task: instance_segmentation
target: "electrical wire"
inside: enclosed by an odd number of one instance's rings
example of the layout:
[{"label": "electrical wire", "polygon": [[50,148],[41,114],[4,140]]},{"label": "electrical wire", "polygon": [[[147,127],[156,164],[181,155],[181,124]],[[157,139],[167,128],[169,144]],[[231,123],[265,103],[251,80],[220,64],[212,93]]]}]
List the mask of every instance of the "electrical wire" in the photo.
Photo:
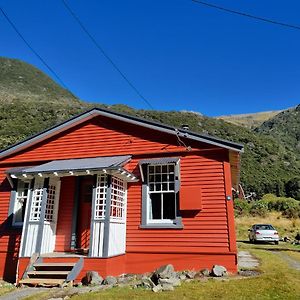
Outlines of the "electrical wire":
[{"label": "electrical wire", "polygon": [[27,46],[34,54],[44,65],[54,76],[60,83],[65,89],[69,90],[66,85],[62,80],[60,77],[53,69],[45,60],[30,44],[24,37],[13,22],[9,17],[5,11],[0,6],[0,10],[3,15],[7,21],[11,26],[17,34],[23,41]]},{"label": "electrical wire", "polygon": [[65,0],[61,0],[61,1],[66,9],[74,19],[89,38],[96,47],[101,53],[121,76],[134,91],[151,109],[155,109],[152,105],[142,94],[136,87],[121,70],[108,54],[94,37],[88,30],[80,19],[75,13],[70,6]]},{"label": "electrical wire", "polygon": [[205,6],[219,10],[233,14],[234,14],[246,17],[273,24],[281,26],[298,30],[300,30],[300,26],[290,24],[281,22],[275,20],[269,19],[262,17],[257,16],[246,13],[223,7],[217,5],[202,1],[198,0],[191,0],[192,2]]}]

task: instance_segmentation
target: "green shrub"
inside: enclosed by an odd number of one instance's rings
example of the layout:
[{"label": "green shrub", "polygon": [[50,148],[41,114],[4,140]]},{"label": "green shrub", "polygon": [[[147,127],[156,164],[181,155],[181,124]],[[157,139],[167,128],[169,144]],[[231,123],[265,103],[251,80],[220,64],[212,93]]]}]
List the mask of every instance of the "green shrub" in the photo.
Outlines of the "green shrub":
[{"label": "green shrub", "polygon": [[240,216],[249,214],[250,208],[251,208],[251,204],[246,201],[247,200],[239,199],[235,199],[234,202],[234,208],[235,216]]},{"label": "green shrub", "polygon": [[276,210],[274,211],[284,212],[290,209],[290,210],[294,210],[299,208],[300,202],[292,198],[280,197],[276,197],[275,195],[271,194],[267,194],[263,196],[261,201],[262,201],[267,204],[268,209],[269,211]]},{"label": "green shrub", "polygon": [[262,216],[262,217],[266,216],[266,215],[268,211],[268,203],[266,201],[260,200],[259,201],[255,201],[252,205],[250,209],[250,214],[253,216]]}]

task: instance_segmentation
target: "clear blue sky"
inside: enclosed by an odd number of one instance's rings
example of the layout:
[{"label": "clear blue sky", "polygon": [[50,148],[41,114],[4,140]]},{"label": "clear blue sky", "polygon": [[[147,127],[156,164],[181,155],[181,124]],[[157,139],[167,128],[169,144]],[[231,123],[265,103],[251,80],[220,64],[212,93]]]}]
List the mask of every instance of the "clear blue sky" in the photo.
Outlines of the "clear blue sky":
[{"label": "clear blue sky", "polygon": [[[274,110],[294,106],[300,103],[300,30],[289,29],[218,11],[198,5],[189,0],[100,0],[69,0],[67,1],[85,25],[120,68],[157,110],[192,110],[211,116],[226,114]],[[122,103],[137,108],[148,108],[146,104],[139,98],[99,52],[64,8],[60,0],[0,0],[0,4],[17,26],[24,36],[59,75],[74,94],[84,100],[109,104]],[[209,2],[257,15],[300,26],[300,0],[257,0],[248,1],[218,0],[206,0]],[[36,66],[49,74],[47,70],[22,42],[0,13],[0,56],[19,58]]]}]

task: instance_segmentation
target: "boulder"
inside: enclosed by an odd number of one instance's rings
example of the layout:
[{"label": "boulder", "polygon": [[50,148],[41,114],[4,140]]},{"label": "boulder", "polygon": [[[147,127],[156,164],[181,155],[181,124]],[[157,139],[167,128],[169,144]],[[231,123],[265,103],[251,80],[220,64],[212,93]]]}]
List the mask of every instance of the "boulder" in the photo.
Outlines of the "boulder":
[{"label": "boulder", "polygon": [[158,279],[158,283],[161,285],[168,284],[174,286],[172,287],[180,286],[181,284],[181,282],[179,278],[172,277],[174,278],[160,278]]},{"label": "boulder", "polygon": [[176,277],[176,272],[174,270],[174,266],[171,264],[166,265],[162,266],[155,271],[155,276],[156,274],[157,278],[171,278]]},{"label": "boulder", "polygon": [[196,275],[196,272],[194,271],[186,271],[185,274],[188,279],[194,279],[195,275]]},{"label": "boulder", "polygon": [[100,276],[98,272],[92,271],[88,271],[83,279],[83,283],[86,285],[99,285],[103,282],[103,278]]},{"label": "boulder", "polygon": [[202,275],[207,277],[210,276],[210,270],[206,268],[199,271],[201,272],[199,273],[204,274]]},{"label": "boulder", "polygon": [[114,285],[118,282],[117,281],[116,277],[112,276],[107,276],[103,282],[104,285]]},{"label": "boulder", "polygon": [[186,274],[184,273],[180,273],[179,275],[179,279],[182,280],[186,280]]},{"label": "boulder", "polygon": [[211,274],[216,277],[222,277],[227,275],[227,269],[223,266],[218,265],[214,265],[212,269]]},{"label": "boulder", "polygon": [[143,287],[148,289],[152,289],[156,286],[155,283],[150,279],[152,278],[147,277],[143,277],[141,280],[141,282]]},{"label": "boulder", "polygon": [[161,285],[157,285],[153,287],[152,290],[153,292],[157,292],[162,291],[162,286]]},{"label": "boulder", "polygon": [[167,283],[161,285],[162,291],[173,291],[174,289],[173,285],[169,284],[165,284]]}]

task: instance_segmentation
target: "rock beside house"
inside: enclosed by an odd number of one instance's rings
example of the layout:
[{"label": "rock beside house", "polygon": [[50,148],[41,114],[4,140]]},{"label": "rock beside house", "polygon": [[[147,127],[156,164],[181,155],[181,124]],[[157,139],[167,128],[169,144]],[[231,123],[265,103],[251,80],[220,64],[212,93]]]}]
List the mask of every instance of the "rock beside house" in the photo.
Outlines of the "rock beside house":
[{"label": "rock beside house", "polygon": [[92,285],[94,286],[98,284],[98,286],[107,287],[120,286],[118,287],[130,286],[133,288],[142,288],[150,290],[154,292],[167,291],[172,291],[175,287],[180,286],[183,281],[189,281],[198,279],[198,280],[209,276],[218,277],[222,277],[227,275],[227,271],[225,267],[218,265],[213,266],[212,270],[204,269],[197,272],[195,270],[191,270],[176,272],[172,264],[168,264],[160,267],[151,273],[146,273],[142,275],[132,274],[124,274],[118,277],[111,276],[107,276],[104,280],[97,272],[90,271],[86,273],[84,284],[87,285]]}]

